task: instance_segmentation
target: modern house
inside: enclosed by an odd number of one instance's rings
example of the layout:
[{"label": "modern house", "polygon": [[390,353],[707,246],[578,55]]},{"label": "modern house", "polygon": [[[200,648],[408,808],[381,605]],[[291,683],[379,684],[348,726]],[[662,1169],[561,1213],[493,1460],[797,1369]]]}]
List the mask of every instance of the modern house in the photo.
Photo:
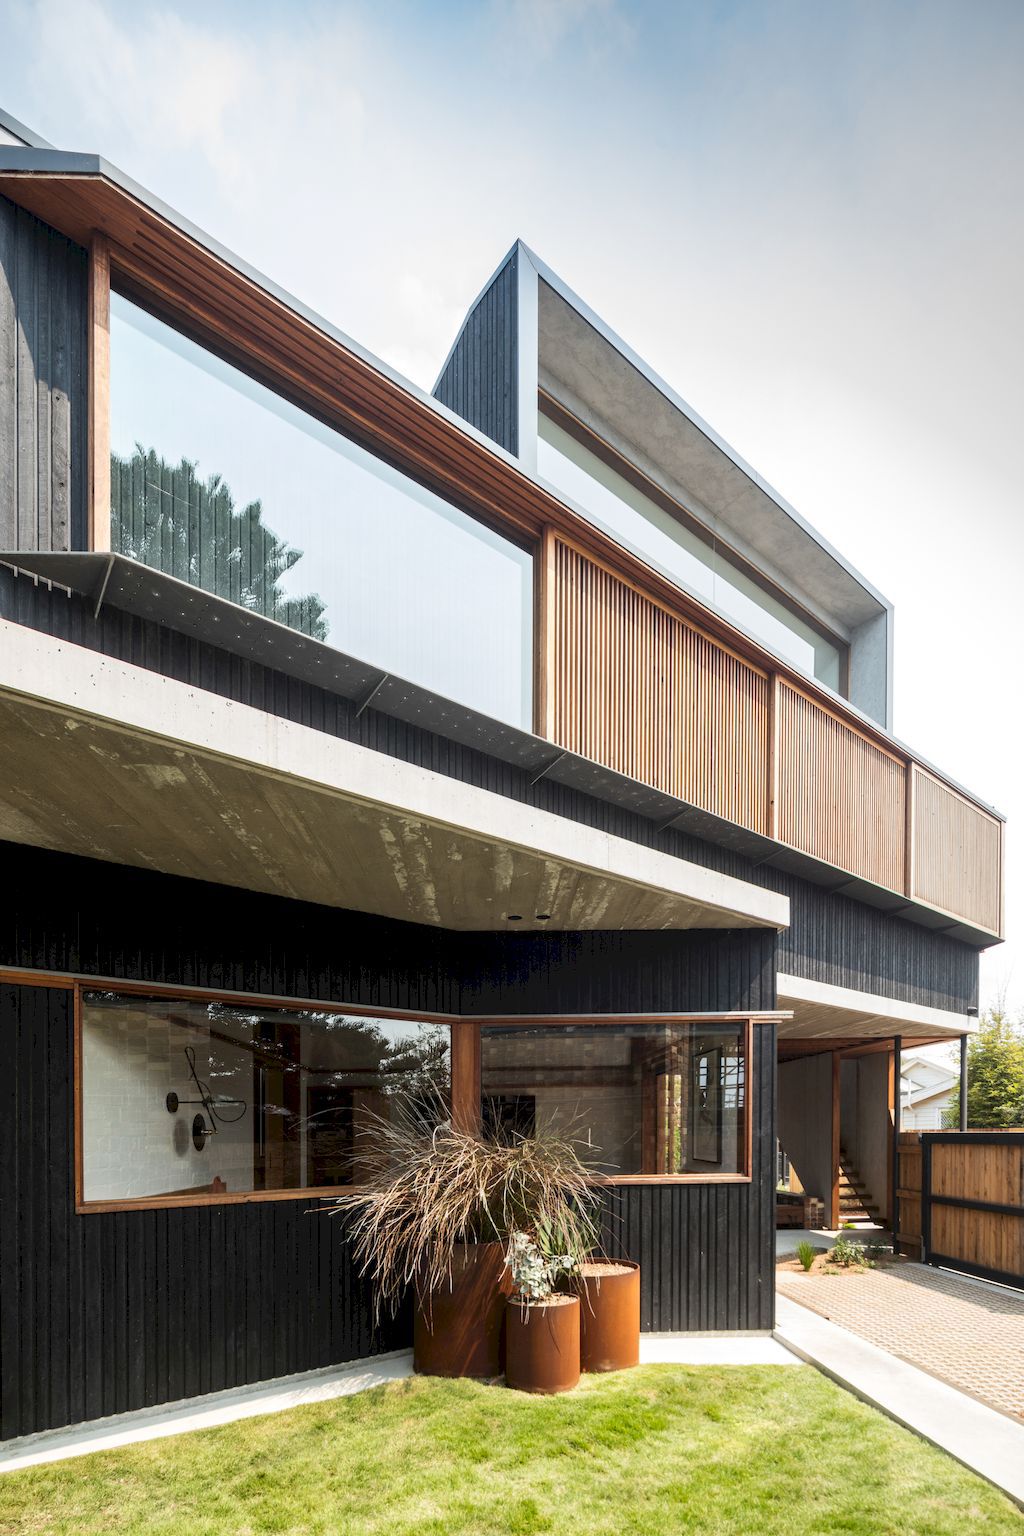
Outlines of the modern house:
[{"label": "modern house", "polygon": [[901,1058],[901,1126],[904,1131],[938,1130],[943,1128],[945,1114],[954,1107],[959,1089],[959,1072],[929,1055],[914,1053],[904,1053]]},{"label": "modern house", "polygon": [[1002,819],[891,734],[892,607],[524,245],[516,244],[474,304],[429,397],[96,155],[56,150],[0,118],[0,1145],[0,1438],[362,1357],[407,1341],[408,1315],[377,1332],[339,1220],[327,1216],[365,1116],[428,1103],[425,1084],[440,1084],[460,1125],[573,1124],[605,1194],[608,1246],[640,1260],[647,1330],[764,1330],[772,1327],[776,1140],[835,1219],[844,1146],[890,1217],[900,1049],[967,1035],[975,1026],[979,950],[1001,938]]}]

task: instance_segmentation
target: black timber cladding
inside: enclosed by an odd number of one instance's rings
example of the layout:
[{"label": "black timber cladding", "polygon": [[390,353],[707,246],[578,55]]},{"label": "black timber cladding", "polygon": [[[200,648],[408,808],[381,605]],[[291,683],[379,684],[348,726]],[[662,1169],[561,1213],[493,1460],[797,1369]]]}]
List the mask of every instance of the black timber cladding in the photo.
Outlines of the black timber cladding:
[{"label": "black timber cladding", "polygon": [[0,534],[7,545],[29,550],[64,550],[85,547],[87,512],[87,252],[6,199],[0,196]]},{"label": "black timber cladding", "polygon": [[224,697],[616,835],[786,894],[791,900],[791,926],[778,935],[777,968],[780,972],[960,1013],[978,1005],[978,953],[969,946],[768,865],[758,865],[740,853],[671,828],[659,829],[651,819],[543,777],[499,758],[368,707],[362,712],[348,699],[107,605],[98,616],[86,600],[0,566],[0,616]]},{"label": "black timber cladding", "polygon": [[517,246],[469,313],[434,390],[436,399],[513,455],[518,453],[518,250]]},{"label": "black timber cladding", "polygon": [[[353,1273],[341,1222],[291,1200],[74,1215],[73,1200],[71,990],[0,982],[0,1158],[6,1177],[0,1212],[0,1438],[348,1360],[408,1343],[408,1316],[374,1334],[368,1292]],[[288,901],[5,843],[0,853],[10,897],[0,924],[0,965],[423,1011],[614,1011],[766,1008],[774,1003],[771,936],[763,933],[464,935]],[[753,1184],[625,1189],[609,1194],[606,1215],[609,1244],[643,1262],[643,1324],[646,1329],[768,1328],[772,1325],[775,1029],[756,1028]]]}]

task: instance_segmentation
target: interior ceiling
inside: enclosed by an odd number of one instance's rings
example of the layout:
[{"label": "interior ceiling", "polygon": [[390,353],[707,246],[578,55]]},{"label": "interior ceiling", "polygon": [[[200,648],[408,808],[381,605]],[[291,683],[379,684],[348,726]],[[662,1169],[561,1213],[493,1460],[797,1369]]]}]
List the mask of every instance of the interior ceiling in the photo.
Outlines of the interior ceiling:
[{"label": "interior ceiling", "polygon": [[[455,929],[501,929],[517,913],[521,929],[669,929],[762,926],[764,920],[558,857],[377,804],[240,759],[124,728],[101,718],[17,693],[0,691],[0,838],[302,900]],[[319,738],[317,748],[329,750],[329,738]]]}]

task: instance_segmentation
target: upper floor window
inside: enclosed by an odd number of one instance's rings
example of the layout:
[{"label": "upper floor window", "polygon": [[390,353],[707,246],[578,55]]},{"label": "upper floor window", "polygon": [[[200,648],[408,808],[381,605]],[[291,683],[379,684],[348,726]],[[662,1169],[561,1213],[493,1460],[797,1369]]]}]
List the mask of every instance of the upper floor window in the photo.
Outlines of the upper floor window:
[{"label": "upper floor window", "polygon": [[601,456],[542,411],[538,423],[538,470],[541,477],[571,498],[597,525],[696,596],[709,602],[740,628],[784,660],[838,692],[845,691],[845,649],[757,581],[715,543],[685,523],[629,481]]},{"label": "upper floor window", "polygon": [[531,725],[532,555],[458,509],[120,295],[111,295],[111,547],[492,717],[527,728]]}]

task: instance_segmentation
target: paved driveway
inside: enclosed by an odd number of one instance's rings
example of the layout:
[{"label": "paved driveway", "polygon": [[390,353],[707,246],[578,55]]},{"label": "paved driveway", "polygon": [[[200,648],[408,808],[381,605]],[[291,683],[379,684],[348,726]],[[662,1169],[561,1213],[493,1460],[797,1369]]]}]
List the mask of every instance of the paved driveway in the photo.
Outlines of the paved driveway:
[{"label": "paved driveway", "polygon": [[1024,1291],[1020,1294],[907,1261],[890,1267],[838,1275],[806,1275],[783,1271],[776,1276],[780,1292],[883,1349],[1007,1413],[1024,1418]]}]

